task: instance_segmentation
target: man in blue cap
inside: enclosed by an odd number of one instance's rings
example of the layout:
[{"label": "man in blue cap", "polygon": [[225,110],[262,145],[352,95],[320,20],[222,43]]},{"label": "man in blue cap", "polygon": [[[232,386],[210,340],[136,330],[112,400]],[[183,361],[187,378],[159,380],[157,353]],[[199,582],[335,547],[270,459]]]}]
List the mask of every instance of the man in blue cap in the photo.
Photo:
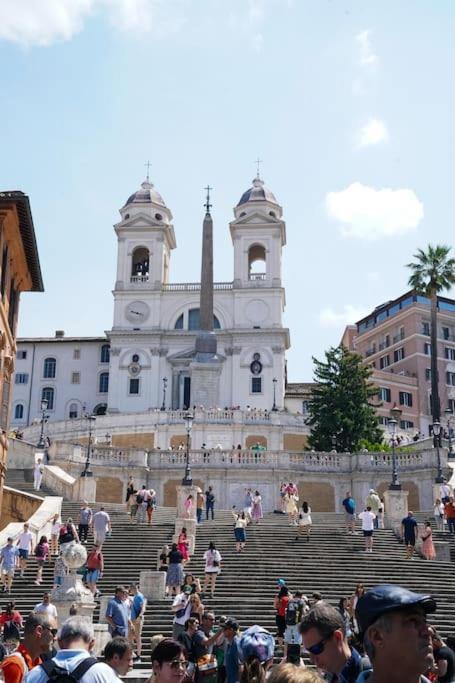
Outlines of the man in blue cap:
[{"label": "man in blue cap", "polygon": [[365,650],[371,660],[373,669],[361,673],[356,683],[429,683],[424,675],[434,664],[432,643],[430,629],[426,619],[428,613],[436,611],[436,601],[429,595],[418,594],[396,585],[383,584],[370,589],[358,600],[355,611],[358,624],[363,637]]}]

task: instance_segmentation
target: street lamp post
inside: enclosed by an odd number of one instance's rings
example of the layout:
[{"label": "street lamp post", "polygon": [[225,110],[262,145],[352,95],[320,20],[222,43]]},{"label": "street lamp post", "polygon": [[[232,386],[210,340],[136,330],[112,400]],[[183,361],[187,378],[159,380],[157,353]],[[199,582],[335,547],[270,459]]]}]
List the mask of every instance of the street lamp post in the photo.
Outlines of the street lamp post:
[{"label": "street lamp post", "polygon": [[277,411],[278,409],[276,403],[276,390],[277,378],[273,378],[273,402],[272,411]]},{"label": "street lamp post", "polygon": [[397,421],[394,417],[390,418],[388,423],[391,430],[392,438],[391,442],[392,444],[392,481],[389,486],[389,490],[401,490],[401,485],[398,478],[397,463],[395,447],[396,447],[396,435]]},{"label": "street lamp post", "polygon": [[435,438],[435,442],[437,453],[437,469],[438,467],[437,476],[435,479],[435,483],[439,483],[440,484],[444,482],[444,479],[442,471],[441,460],[440,455],[439,438],[441,431],[441,426],[440,422],[436,421],[433,424],[433,434]]},{"label": "street lamp post", "polygon": [[336,453],[337,451],[337,437],[334,433],[331,438],[332,446],[332,452]]},{"label": "street lamp post", "polygon": [[89,415],[85,417],[88,421],[89,427],[89,435],[87,449],[87,455],[85,464],[84,469],[81,474],[81,477],[92,477],[93,473],[90,469],[91,446],[92,444],[92,427],[96,420],[96,416],[92,415]]},{"label": "street lamp post", "polygon": [[452,458],[452,447],[451,426],[451,419],[453,415],[453,411],[449,408],[448,407],[445,411],[445,412],[447,419],[448,441],[448,456]]},{"label": "street lamp post", "polygon": [[186,413],[183,418],[185,422],[186,430],[186,439],[185,462],[185,474],[181,484],[184,486],[192,486],[192,477],[189,460],[190,440],[191,435],[192,425],[194,418],[193,414],[189,413]]},{"label": "street lamp post", "polygon": [[161,411],[165,411],[166,407],[166,394],[167,384],[168,380],[167,377],[163,377],[163,398],[162,402]]},{"label": "street lamp post", "polygon": [[39,441],[36,448],[43,450],[45,445],[44,442],[44,427],[47,421],[49,416],[45,414],[48,407],[48,402],[45,398],[41,402],[41,419],[40,421],[41,425]]}]

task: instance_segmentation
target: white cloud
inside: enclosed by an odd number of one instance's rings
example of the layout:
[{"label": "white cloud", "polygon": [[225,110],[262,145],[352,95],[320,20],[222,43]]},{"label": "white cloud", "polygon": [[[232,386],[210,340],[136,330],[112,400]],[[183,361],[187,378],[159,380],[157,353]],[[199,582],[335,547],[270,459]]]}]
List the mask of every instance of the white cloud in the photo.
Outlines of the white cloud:
[{"label": "white cloud", "polygon": [[152,30],[160,32],[174,32],[180,28],[184,22],[182,7],[183,0],[0,0],[0,40],[5,40],[19,44],[25,47],[47,46],[56,42],[69,40],[83,28],[84,22],[90,14],[99,11],[114,26],[119,30],[146,33]]},{"label": "white cloud", "polygon": [[370,30],[364,30],[355,36],[355,39],[359,47],[360,51],[360,64],[365,67],[369,67],[375,65],[379,62],[379,57],[374,51],[371,43],[370,36]]},{"label": "white cloud", "polygon": [[319,316],[320,323],[323,327],[332,328],[345,327],[346,325],[353,324],[367,315],[368,311],[366,308],[353,306],[355,305],[346,304],[342,310],[337,312],[332,307],[327,307],[321,310]]},{"label": "white cloud", "polygon": [[264,39],[262,34],[261,33],[257,33],[253,38],[253,46],[256,52],[261,52],[263,48],[264,44]]},{"label": "white cloud", "polygon": [[375,145],[388,140],[388,131],[384,121],[377,119],[371,119],[360,129],[359,144],[361,147]]},{"label": "white cloud", "polygon": [[329,215],[341,223],[341,234],[345,237],[350,237],[371,240],[401,235],[405,234],[415,229],[423,218],[424,212],[423,205],[411,189],[397,189],[385,188],[377,189],[355,182],[345,189],[337,192],[329,192],[326,196],[326,208]]},{"label": "white cloud", "polygon": [[253,23],[254,22],[263,21],[265,12],[264,4],[264,0],[249,0],[248,5],[248,13],[249,21]]}]

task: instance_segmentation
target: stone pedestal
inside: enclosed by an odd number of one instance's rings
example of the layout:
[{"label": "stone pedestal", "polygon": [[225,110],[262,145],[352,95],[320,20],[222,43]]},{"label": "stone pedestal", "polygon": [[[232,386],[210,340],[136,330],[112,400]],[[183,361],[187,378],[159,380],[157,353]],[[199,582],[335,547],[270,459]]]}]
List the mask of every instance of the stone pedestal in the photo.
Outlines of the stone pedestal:
[{"label": "stone pedestal", "polygon": [[140,590],[148,600],[162,600],[165,596],[165,588],[166,572],[142,570],[140,573]]},{"label": "stone pedestal", "polygon": [[[196,525],[196,508],[198,487],[194,486],[187,486],[177,485],[177,511],[176,518],[182,521],[182,526],[186,526],[188,533],[195,533],[191,524]],[[186,517],[187,513],[184,505],[187,498],[190,494],[193,495],[193,506],[191,518]]]},{"label": "stone pedestal", "polygon": [[210,407],[219,405],[219,392],[220,378],[222,366],[220,361],[213,360],[205,363],[193,361],[190,366],[191,380],[191,405]]},{"label": "stone pedestal", "polygon": [[69,616],[70,609],[73,605],[76,607],[78,615],[87,617],[91,623],[96,604],[92,594],[83,584],[76,570],[86,562],[87,556],[86,548],[82,545],[73,542],[62,545],[62,558],[69,571],[68,575],[63,579],[63,584],[52,590],[51,598],[56,607],[58,615],[58,624],[61,625]]},{"label": "stone pedestal", "polygon": [[445,541],[434,541],[434,544],[436,555],[435,561],[444,562],[451,562],[450,549],[450,543]]},{"label": "stone pedestal", "polygon": [[408,492],[403,490],[387,490],[383,493],[385,508],[385,528],[391,529],[401,537],[401,522],[403,518],[407,516],[408,510]]},{"label": "stone pedestal", "polygon": [[100,600],[99,619],[99,623],[102,624],[107,624],[105,617],[106,612],[107,608],[109,602],[113,596],[114,595],[103,595]]},{"label": "stone pedestal", "polygon": [[93,649],[93,654],[97,657],[101,656],[106,645],[111,639],[111,637],[109,633],[107,624],[103,623],[93,624],[95,639],[95,643]]},{"label": "stone pedestal", "polygon": [[196,532],[196,523],[194,520],[190,520],[179,518],[175,519],[175,535],[178,536],[183,528],[187,529],[186,530],[187,536],[195,536]]},{"label": "stone pedestal", "polygon": [[86,501],[89,503],[96,503],[96,478],[92,476],[93,477],[80,477],[77,481],[76,495],[75,499],[82,501]]}]

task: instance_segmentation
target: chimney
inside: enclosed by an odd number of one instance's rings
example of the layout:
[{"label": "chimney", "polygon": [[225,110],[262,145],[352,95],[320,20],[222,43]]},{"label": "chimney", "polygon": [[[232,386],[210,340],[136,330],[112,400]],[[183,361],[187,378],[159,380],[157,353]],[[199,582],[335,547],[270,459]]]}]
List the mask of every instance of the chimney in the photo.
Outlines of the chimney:
[{"label": "chimney", "polygon": [[63,338],[65,335],[65,331],[63,330],[56,330],[55,333],[55,338]]}]

